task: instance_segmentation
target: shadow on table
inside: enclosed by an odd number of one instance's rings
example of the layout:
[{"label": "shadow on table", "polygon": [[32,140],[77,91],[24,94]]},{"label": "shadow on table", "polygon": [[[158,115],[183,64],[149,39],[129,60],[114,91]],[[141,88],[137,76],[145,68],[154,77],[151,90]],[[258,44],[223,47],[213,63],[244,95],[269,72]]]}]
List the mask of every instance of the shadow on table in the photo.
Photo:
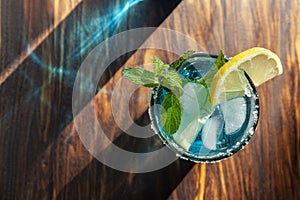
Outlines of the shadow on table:
[{"label": "shadow on table", "polygon": [[[126,7],[127,3],[132,1],[118,0],[110,1],[106,0],[100,1],[91,1],[84,1],[76,7],[62,23],[57,26],[54,30],[9,77],[0,87],[0,103],[1,107],[0,114],[0,139],[1,145],[0,149],[1,155],[1,169],[5,170],[0,182],[0,193],[9,198],[14,198],[17,191],[26,191],[26,184],[24,178],[31,172],[32,168],[46,152],[47,148],[53,144],[61,133],[73,119],[72,112],[72,94],[74,81],[79,67],[82,61],[95,46],[109,37],[122,31],[140,27],[158,27],[177,5],[180,1],[168,1],[148,0],[138,2],[132,7]],[[100,196],[104,194],[113,195],[110,191],[118,182],[117,178],[127,179],[132,176],[136,186],[145,187],[154,186],[145,177],[151,178],[158,177],[150,174],[132,175],[120,173],[106,167],[94,160],[71,184],[64,189],[72,194],[78,194],[87,187],[89,191],[97,191]],[[130,52],[117,59],[105,74],[99,84],[100,89],[126,61],[134,52]],[[47,28],[44,23],[51,23],[50,19],[42,19],[34,26]],[[32,32],[39,31],[30,35],[37,35],[44,30],[39,28],[26,31]],[[81,182],[78,186],[71,187],[78,178]],[[98,177],[94,180],[89,180],[86,176]],[[100,191],[98,182],[101,184],[105,192]],[[26,38],[27,33],[21,33],[20,37]],[[4,45],[15,41],[2,41]],[[43,13],[43,9],[31,11]],[[22,5],[14,7],[22,9]],[[15,40],[16,45],[21,41]],[[137,194],[141,191],[144,189],[138,189]],[[122,16],[122,20],[118,18],[116,16]],[[146,39],[150,35],[144,35]],[[178,181],[170,181],[174,184]],[[123,11],[122,15],[117,14]]]},{"label": "shadow on table", "polygon": [[[93,198],[98,199],[131,199],[167,199],[172,192],[191,169],[194,165],[194,163],[180,159],[163,168],[156,171],[145,173],[125,173],[111,168],[94,159],[90,164],[67,185],[62,190],[58,195],[58,199],[73,199],[77,198],[82,199],[89,199]],[[153,149],[160,149],[163,145],[157,135],[151,137],[146,139],[136,138],[123,133],[114,142],[114,144],[125,150],[135,152],[147,152],[150,146]],[[141,118],[136,121],[136,123],[142,126],[149,124],[150,120],[146,111]],[[75,187],[77,191],[73,191]]]}]

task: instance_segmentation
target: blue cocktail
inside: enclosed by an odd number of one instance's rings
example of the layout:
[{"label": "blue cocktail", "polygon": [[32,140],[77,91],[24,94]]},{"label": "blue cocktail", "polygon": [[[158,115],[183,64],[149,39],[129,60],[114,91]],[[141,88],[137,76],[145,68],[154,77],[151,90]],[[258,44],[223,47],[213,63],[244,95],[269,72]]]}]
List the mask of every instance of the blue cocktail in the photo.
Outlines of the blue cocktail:
[{"label": "blue cocktail", "polygon": [[181,121],[179,128],[175,134],[167,134],[162,125],[161,113],[164,109],[161,105],[165,97],[170,91],[160,86],[153,89],[152,92],[149,111],[152,122],[152,126],[163,142],[181,158],[190,160],[196,162],[211,162],[223,159],[232,155],[244,147],[248,142],[252,136],[256,128],[259,114],[259,104],[257,92],[252,82],[245,72],[244,74],[246,82],[244,89],[237,94],[223,102],[217,105],[211,106],[209,100],[209,96],[210,88],[203,84],[197,83],[197,80],[210,75],[207,74],[212,72],[217,56],[203,53],[196,53],[182,64],[178,72],[183,80],[188,80],[183,89],[183,93],[181,99],[183,109]]}]

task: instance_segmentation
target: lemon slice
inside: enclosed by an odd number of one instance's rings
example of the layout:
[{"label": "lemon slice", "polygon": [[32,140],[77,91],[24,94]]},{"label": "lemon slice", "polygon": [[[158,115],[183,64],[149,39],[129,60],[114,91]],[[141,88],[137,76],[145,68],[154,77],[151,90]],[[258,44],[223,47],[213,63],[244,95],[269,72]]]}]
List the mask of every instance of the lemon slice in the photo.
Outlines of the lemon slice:
[{"label": "lemon slice", "polygon": [[215,75],[212,82],[211,86],[210,97],[212,104],[215,105],[227,100],[233,97],[240,95],[240,93],[244,92],[245,88],[248,83],[248,81],[244,74],[244,70],[248,74],[255,86],[257,86],[279,75],[283,72],[281,61],[277,55],[271,51],[267,49],[256,47],[254,47],[238,54],[231,59],[221,67]]}]

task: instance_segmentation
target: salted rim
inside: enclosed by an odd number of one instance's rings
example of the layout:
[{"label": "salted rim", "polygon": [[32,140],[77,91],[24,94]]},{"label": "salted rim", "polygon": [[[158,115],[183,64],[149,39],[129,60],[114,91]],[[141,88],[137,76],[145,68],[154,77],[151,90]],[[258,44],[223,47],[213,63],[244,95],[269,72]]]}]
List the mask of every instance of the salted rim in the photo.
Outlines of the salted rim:
[{"label": "salted rim", "polygon": [[[244,133],[240,141],[238,141],[230,148],[216,154],[212,156],[197,156],[189,151],[184,149],[174,141],[172,141],[159,130],[159,124],[158,126],[159,121],[158,117],[154,114],[154,106],[155,101],[154,97],[157,93],[159,87],[156,87],[151,90],[151,95],[149,104],[149,108],[148,110],[151,122],[151,127],[154,131],[157,134],[164,144],[166,144],[169,149],[176,153],[177,156],[183,159],[189,160],[197,163],[201,162],[206,163],[211,163],[218,162],[227,158],[231,156],[239,151],[245,147],[249,142],[257,128],[259,117],[260,112],[259,101],[259,97],[255,87],[252,81],[249,76],[245,73],[246,78],[247,78],[253,94],[252,98],[254,98],[254,103],[250,105],[253,110],[248,119],[254,124],[251,127],[247,126],[247,133]],[[194,53],[187,61],[192,58],[199,57],[206,57],[217,58],[217,55],[213,54],[209,54],[204,52],[200,52],[198,53]],[[255,118],[253,114],[253,111],[257,111]],[[225,57],[227,61],[231,58]]]}]

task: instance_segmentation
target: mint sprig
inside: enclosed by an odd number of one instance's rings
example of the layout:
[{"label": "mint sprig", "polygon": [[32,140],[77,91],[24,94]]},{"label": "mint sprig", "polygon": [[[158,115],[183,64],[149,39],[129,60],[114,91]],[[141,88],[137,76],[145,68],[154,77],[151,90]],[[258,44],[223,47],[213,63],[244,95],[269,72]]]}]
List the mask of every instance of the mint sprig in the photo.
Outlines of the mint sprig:
[{"label": "mint sprig", "polygon": [[[160,117],[163,127],[166,133],[173,134],[177,131],[181,122],[182,112],[182,103],[180,97],[183,93],[183,87],[186,83],[191,82],[191,80],[180,77],[177,71],[187,59],[188,59],[196,52],[190,50],[186,52],[170,65],[163,63],[160,59],[155,56],[153,61],[154,67],[154,72],[149,71],[140,67],[130,68],[124,69],[122,73],[129,80],[136,84],[142,85],[148,87],[156,87],[160,86],[164,88],[169,92],[164,98],[162,104],[163,108]],[[203,78],[195,79],[194,82],[199,83],[207,88],[212,81],[213,76],[221,66],[225,63],[224,56],[223,52],[221,51],[216,62],[212,72],[209,71]]]}]

